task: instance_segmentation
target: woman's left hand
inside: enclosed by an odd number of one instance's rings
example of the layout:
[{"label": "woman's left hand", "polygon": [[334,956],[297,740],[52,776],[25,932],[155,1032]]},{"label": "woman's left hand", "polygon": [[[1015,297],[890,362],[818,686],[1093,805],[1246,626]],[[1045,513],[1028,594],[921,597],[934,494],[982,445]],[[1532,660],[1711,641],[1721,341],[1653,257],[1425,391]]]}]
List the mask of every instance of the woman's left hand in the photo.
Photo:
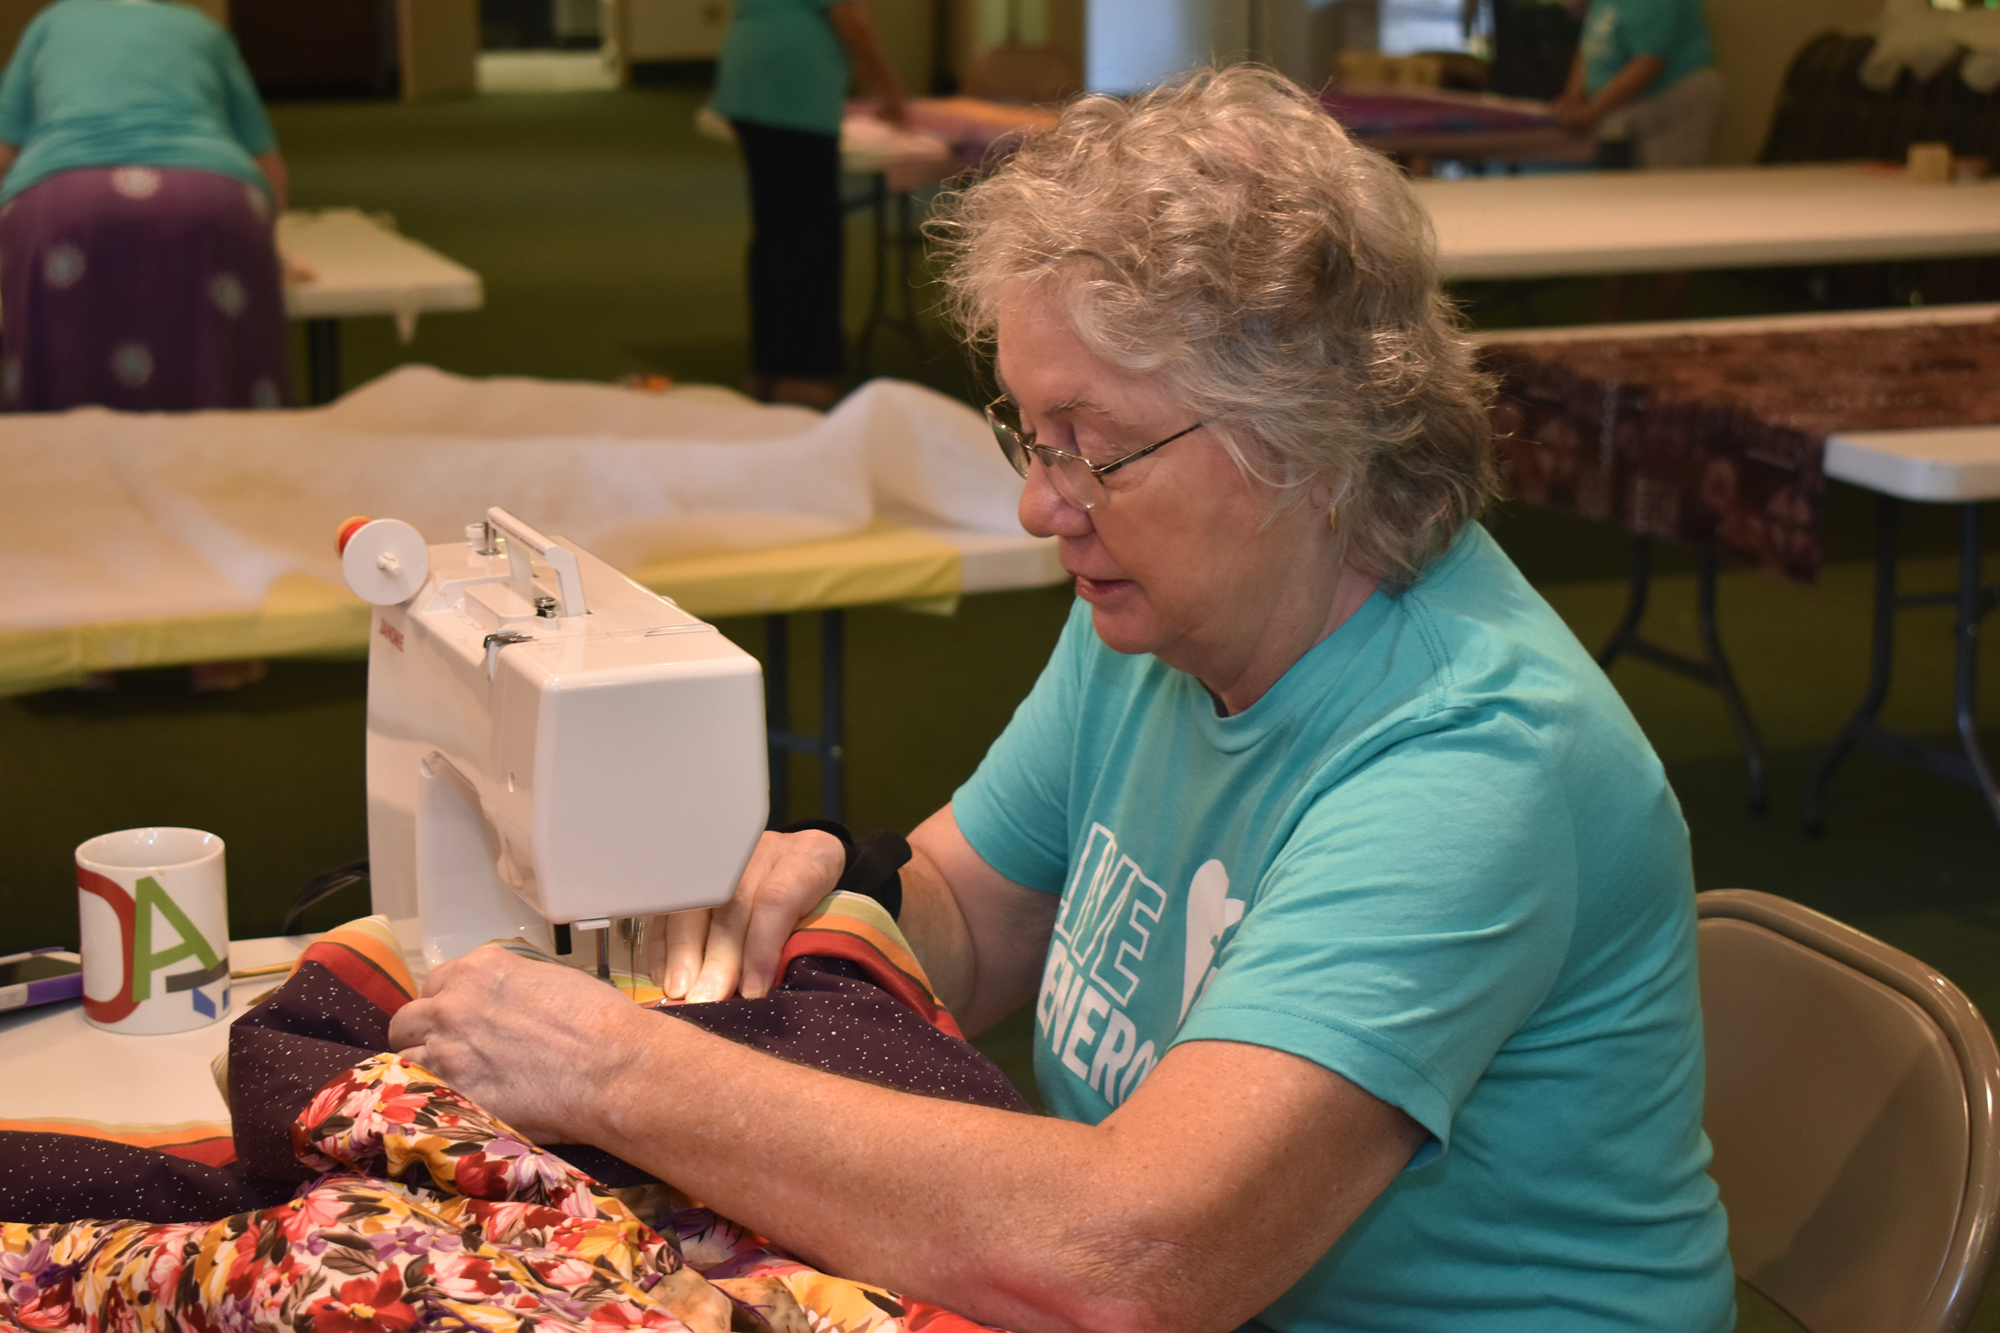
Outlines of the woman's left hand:
[{"label": "woman's left hand", "polygon": [[892,95],[881,97],[874,113],[878,119],[901,130],[908,131],[912,128],[906,99],[898,88]]},{"label": "woman's left hand", "polygon": [[603,1086],[632,1056],[634,1045],[660,1033],[634,1027],[640,1023],[660,1024],[660,1016],[644,1013],[624,995],[585,973],[558,964],[535,962],[498,947],[484,947],[432,970],[421,996],[393,1016],[389,1041],[406,1058],[440,1075],[460,1092],[537,1143],[586,1141],[594,1108],[592,1090]]}]

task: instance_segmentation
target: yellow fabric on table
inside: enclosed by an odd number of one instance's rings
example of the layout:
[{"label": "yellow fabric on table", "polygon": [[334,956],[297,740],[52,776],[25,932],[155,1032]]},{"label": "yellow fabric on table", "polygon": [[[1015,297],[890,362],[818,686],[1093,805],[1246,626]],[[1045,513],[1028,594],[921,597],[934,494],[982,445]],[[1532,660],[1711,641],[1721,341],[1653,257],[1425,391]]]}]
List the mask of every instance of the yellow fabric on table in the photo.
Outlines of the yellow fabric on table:
[{"label": "yellow fabric on table", "polygon": [[273,583],[258,611],[100,624],[0,633],[0,694],[16,694],[73,684],[94,672],[212,661],[292,655],[352,653],[366,644],[370,609],[347,590],[305,575],[289,574]]},{"label": "yellow fabric on table", "polygon": [[[0,633],[0,695],[70,686],[93,672],[278,656],[351,654],[366,649],[370,610],[345,588],[293,573],[277,579],[257,611]],[[744,551],[718,552],[656,562],[631,572],[636,581],[670,597],[691,613],[709,619],[892,602],[928,602],[955,598],[961,587],[961,556],[956,547],[937,537],[878,519],[856,532],[835,538]]]},{"label": "yellow fabric on table", "polygon": [[877,519],[857,532],[835,538],[746,551],[689,556],[650,564],[630,572],[637,582],[670,597],[690,613],[709,619],[956,596],[961,587],[961,558],[958,549],[942,539]]}]

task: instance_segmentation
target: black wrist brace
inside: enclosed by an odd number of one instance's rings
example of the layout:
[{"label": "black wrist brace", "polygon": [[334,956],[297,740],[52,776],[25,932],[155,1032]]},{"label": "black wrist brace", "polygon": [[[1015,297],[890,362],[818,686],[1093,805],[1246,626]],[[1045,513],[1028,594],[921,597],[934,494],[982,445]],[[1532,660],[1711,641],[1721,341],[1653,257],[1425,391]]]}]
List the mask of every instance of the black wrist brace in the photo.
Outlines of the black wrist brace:
[{"label": "black wrist brace", "polygon": [[893,919],[899,917],[902,903],[901,867],[913,859],[910,845],[902,835],[889,830],[878,830],[857,841],[843,824],[832,820],[803,819],[782,826],[774,831],[792,833],[814,830],[825,832],[840,840],[845,854],[845,868],[834,888],[869,897],[880,903]]}]

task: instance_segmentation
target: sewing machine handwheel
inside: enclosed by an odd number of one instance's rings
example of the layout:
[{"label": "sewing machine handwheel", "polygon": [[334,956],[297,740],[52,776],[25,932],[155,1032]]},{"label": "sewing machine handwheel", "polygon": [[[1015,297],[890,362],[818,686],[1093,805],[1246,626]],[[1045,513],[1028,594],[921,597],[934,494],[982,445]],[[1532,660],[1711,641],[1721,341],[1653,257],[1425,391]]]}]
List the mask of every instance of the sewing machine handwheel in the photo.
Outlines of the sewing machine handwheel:
[{"label": "sewing machine handwheel", "polygon": [[428,547],[421,533],[403,520],[376,519],[352,528],[342,526],[341,558],[343,574],[350,589],[367,602],[377,605],[396,605],[409,600],[423,584],[428,572]]}]

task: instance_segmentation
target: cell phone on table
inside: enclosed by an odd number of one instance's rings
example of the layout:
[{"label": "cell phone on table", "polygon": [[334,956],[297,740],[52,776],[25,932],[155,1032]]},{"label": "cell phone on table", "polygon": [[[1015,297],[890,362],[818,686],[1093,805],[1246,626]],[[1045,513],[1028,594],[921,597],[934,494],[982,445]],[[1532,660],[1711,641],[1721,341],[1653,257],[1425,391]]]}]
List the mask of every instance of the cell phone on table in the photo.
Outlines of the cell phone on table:
[{"label": "cell phone on table", "polygon": [[82,995],[82,971],[79,955],[73,952],[52,948],[0,957],[0,1012],[77,998]]}]

